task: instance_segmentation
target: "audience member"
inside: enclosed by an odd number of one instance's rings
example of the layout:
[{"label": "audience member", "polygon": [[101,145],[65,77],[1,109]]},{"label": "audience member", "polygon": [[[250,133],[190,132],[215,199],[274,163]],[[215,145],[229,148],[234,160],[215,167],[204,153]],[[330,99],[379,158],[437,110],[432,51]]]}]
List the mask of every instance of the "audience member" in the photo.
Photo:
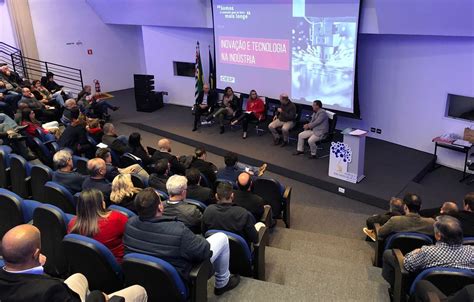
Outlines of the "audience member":
[{"label": "audience member", "polygon": [[116,152],[120,155],[127,152],[127,147],[128,141],[126,137],[122,135],[123,136],[118,136],[115,129],[114,125],[110,123],[106,123],[103,127],[103,130],[102,143],[106,144],[110,149]]},{"label": "audience member", "polygon": [[103,131],[101,125],[100,120],[96,118],[91,118],[93,119],[88,119],[88,124],[86,128],[89,136],[94,139],[95,142],[100,142],[102,141]]},{"label": "audience member", "polygon": [[[296,114],[296,108],[295,104],[291,102],[287,94],[281,94],[280,99],[281,107],[277,109],[276,115],[273,120],[268,127],[273,136],[275,145],[279,145],[281,142],[281,147],[288,145],[289,141],[289,131],[293,128],[295,124]],[[283,138],[282,142],[280,135],[277,130],[281,128]]]},{"label": "audience member", "polygon": [[256,194],[252,193],[252,178],[248,173],[244,172],[238,176],[237,183],[238,189],[234,191],[233,200],[234,204],[244,208],[251,213],[254,217],[257,222],[261,219],[264,212],[265,201],[261,197]]},{"label": "audience member", "polygon": [[443,203],[441,207],[424,209],[421,209],[419,213],[421,217],[429,217],[434,218],[440,215],[448,215],[455,216],[456,214],[459,210],[457,205],[455,201],[448,201]]},{"label": "audience member", "polygon": [[88,171],[89,175],[82,184],[82,190],[92,189],[96,189],[102,192],[104,196],[107,206],[110,205],[111,183],[105,178],[106,172],[106,164],[104,160],[100,158],[93,158],[88,161],[87,166]]},{"label": "audience member", "polygon": [[109,148],[98,148],[95,155],[98,159],[99,158],[103,159],[106,164],[106,179],[110,182],[112,182],[116,176],[120,174],[119,169],[115,166],[112,163],[112,158],[111,153]]},{"label": "audience member", "polygon": [[193,131],[196,131],[202,114],[206,112],[212,113],[213,109],[216,104],[217,100],[217,94],[213,90],[211,91],[208,84],[203,84],[203,90],[201,91],[196,99],[196,102],[194,106],[194,112],[195,116],[194,121]]},{"label": "audience member", "polygon": [[80,119],[80,111],[76,108],[71,110],[71,123],[64,131],[58,141],[58,145],[62,148],[68,148],[73,150],[74,154],[79,155],[84,155],[89,158],[94,156],[94,146],[90,145],[87,139],[87,133],[82,119]]},{"label": "audience member", "polygon": [[153,161],[151,157],[148,153],[146,149],[142,146],[141,141],[141,137],[140,133],[136,132],[135,132],[131,134],[130,135],[128,139],[128,152],[141,159],[143,164],[143,166],[147,166],[153,163]]},{"label": "audience member", "polygon": [[53,72],[47,72],[46,75],[46,83],[43,85],[52,93],[54,93],[62,90],[63,86],[60,85],[55,82],[54,77],[55,76]]},{"label": "audience member", "polygon": [[26,145],[24,140],[25,138],[20,132],[25,126],[18,126],[18,124],[6,114],[0,113],[0,139],[2,140],[2,144],[9,145],[14,152],[24,157],[28,161],[36,159],[36,157]]},{"label": "audience member", "polygon": [[225,167],[218,170],[216,177],[218,179],[227,180],[233,183],[235,183],[238,177],[242,172],[246,172],[252,175],[262,176],[266,170],[267,164],[263,162],[262,166],[258,167],[249,166],[241,163],[238,160],[238,154],[231,152],[225,153],[224,159]]},{"label": "audience member", "polygon": [[255,90],[251,90],[246,105],[246,110],[238,118],[231,122],[231,125],[235,125],[242,120],[242,129],[243,131],[242,138],[245,139],[247,138],[248,125],[250,121],[261,121],[265,116],[265,105],[261,98],[259,98]]},{"label": "audience member", "polygon": [[224,90],[224,94],[223,98],[219,104],[220,108],[216,110],[213,114],[208,117],[207,120],[210,121],[215,118],[217,118],[219,122],[220,128],[220,134],[224,133],[225,129],[224,124],[224,120],[227,116],[232,118],[239,114],[240,106],[240,101],[238,97],[234,93],[233,89],[230,87],[226,87]]},{"label": "audience member", "polygon": [[59,150],[54,154],[53,158],[53,162],[57,170],[53,172],[52,179],[55,182],[63,186],[70,191],[73,195],[82,190],[82,184],[87,177],[79,173],[73,171],[74,167],[71,153],[67,150]]},{"label": "audience member", "polygon": [[391,217],[404,215],[404,201],[399,198],[391,197],[389,204],[389,211],[383,214],[374,215],[368,218],[366,222],[367,227],[363,228],[363,232],[371,239],[376,242],[376,235],[374,230],[375,228],[375,224],[379,224],[381,226],[385,224]]},{"label": "audience member", "polygon": [[[448,267],[472,270],[474,269],[474,246],[463,245],[463,234],[461,226],[458,220],[448,215],[439,216],[434,224],[434,234],[436,241],[436,245],[424,246],[405,255],[404,260],[404,267],[408,272],[417,273],[425,269],[432,267]],[[383,263],[382,276],[392,287],[394,283],[394,277],[395,257],[392,250],[386,250],[383,255]]]},{"label": "audience member", "polygon": [[169,177],[170,169],[170,165],[167,159],[163,158],[158,160],[154,165],[153,163],[153,170],[155,172],[151,174],[148,181],[149,186],[156,189],[166,193],[167,191],[166,187],[166,183]]},{"label": "audience member", "polygon": [[[35,112],[29,108],[27,108],[22,110],[22,118],[21,125],[26,127],[25,132],[32,137],[37,137],[43,141],[55,141],[56,139],[55,135],[47,129],[43,128],[40,122],[36,120],[35,116]],[[56,126],[56,132],[58,129]]]},{"label": "audience member", "polygon": [[170,140],[163,138],[158,141],[158,150],[153,154],[152,158],[154,162],[158,161],[160,159],[167,159],[170,164],[171,173],[174,174],[185,175],[185,171],[186,169],[178,160],[176,156],[172,154],[171,144]]},{"label": "audience member", "polygon": [[128,217],[119,212],[106,210],[103,193],[95,189],[89,189],[81,192],[76,206],[77,210],[76,216],[72,218],[68,225],[68,233],[75,233],[92,238],[104,244],[113,254],[119,263],[123,262],[124,248],[122,240]]},{"label": "audience member", "polygon": [[215,285],[214,294],[219,295],[236,287],[240,281],[240,277],[236,275],[231,275],[229,271],[229,259],[230,255],[228,237],[220,232],[205,239],[201,236],[195,235],[181,222],[174,217],[164,216],[164,209],[159,196],[153,188],[147,188],[139,192],[134,202],[139,216],[130,218],[127,224],[124,237],[125,253],[141,253],[157,257],[166,261],[174,266],[183,280],[189,281],[189,276],[192,266],[208,259],[212,262],[215,273]]},{"label": "audience member", "polygon": [[322,108],[322,102],[319,100],[315,100],[312,105],[313,113],[310,121],[303,125],[303,131],[299,133],[298,137],[297,150],[294,155],[304,154],[304,143],[307,138],[310,148],[310,158],[315,160],[316,156],[317,148],[316,143],[320,141],[326,137],[329,131],[329,127],[328,116],[327,112]]},{"label": "audience member", "polygon": [[404,198],[404,211],[405,215],[401,216],[393,216],[379,229],[378,238],[384,239],[388,236],[393,233],[402,232],[415,232],[422,233],[433,236],[433,228],[434,220],[431,218],[424,218],[419,215],[419,211],[421,207],[422,202],[420,198],[415,194],[407,193]]},{"label": "audience member", "polygon": [[65,126],[69,126],[71,124],[72,118],[72,110],[78,108],[77,105],[76,100],[74,99],[69,99],[65,101],[64,108],[62,116],[60,120]]},{"label": "audience member", "polygon": [[190,167],[198,169],[206,178],[210,186],[211,186],[215,183],[216,179],[216,175],[217,167],[213,164],[210,162],[206,161],[207,157],[207,153],[205,149],[202,147],[196,147],[194,157],[191,163]]},{"label": "audience member", "polygon": [[252,243],[257,243],[259,238],[257,231],[265,224],[258,222],[257,224],[255,219],[251,213],[245,209],[237,205],[233,204],[233,187],[228,183],[220,183],[216,190],[216,194],[217,204],[209,205],[204,212],[202,220],[202,230],[205,234],[208,230],[213,229],[222,230],[231,232],[241,236],[246,240],[249,245]]},{"label": "audience member", "polygon": [[420,302],[441,302],[439,301],[448,302],[463,302],[474,301],[474,284],[468,285],[464,287],[460,290],[448,296],[447,296],[437,287],[431,282],[427,280],[419,280],[415,286],[415,289],[413,301]]},{"label": "audience member", "polygon": [[164,208],[164,215],[167,216],[175,217],[195,233],[201,233],[201,224],[202,214],[198,208],[194,205],[185,202],[187,189],[187,181],[186,177],[178,175],[172,175],[168,180],[166,184],[169,199],[165,201]]},{"label": "audience member", "polygon": [[19,76],[19,74],[14,71],[11,71],[6,63],[2,63],[1,65],[0,63],[0,80],[6,84],[6,89],[13,91],[20,92],[21,92],[21,86],[25,84],[24,83],[23,79]]},{"label": "audience member", "polygon": [[53,106],[57,106],[64,107],[65,104],[64,99],[61,93],[63,91],[58,91],[54,93],[51,93],[48,89],[43,86],[42,85],[40,80],[34,80],[32,83],[31,87],[31,91],[34,95],[36,99],[43,102],[44,100],[44,103]]},{"label": "audience member", "polygon": [[136,212],[136,210],[134,206],[133,201],[137,193],[141,191],[141,189],[134,186],[132,181],[131,174],[118,174],[114,179],[112,183],[112,188],[110,198],[111,202],[131,210],[131,211]]},{"label": "audience member", "polygon": [[204,203],[208,205],[215,202],[213,193],[211,189],[200,185],[201,177],[199,170],[191,168],[186,171],[187,185],[187,190],[186,197],[192,199],[197,200]]},{"label": "audience member", "polygon": [[0,107],[4,113],[8,115],[12,118],[17,107],[17,103],[21,100],[22,96],[22,95],[13,91],[11,91],[6,88],[6,84],[2,81],[0,81]]},{"label": "audience member", "polygon": [[464,236],[469,237],[474,237],[474,192],[472,192],[467,194],[464,198],[463,203],[463,211],[458,212],[456,216],[459,220],[461,224],[463,230]]},{"label": "audience member", "polygon": [[57,119],[57,112],[53,106],[46,105],[41,102],[37,100],[29,88],[25,87],[22,90],[22,97],[18,104],[18,105],[23,104],[27,105],[31,110],[34,110],[37,115],[39,120],[46,122],[52,121]]},{"label": "audience member", "polygon": [[144,288],[137,285],[131,286],[109,295],[104,294],[99,291],[95,291],[89,292],[87,279],[81,274],[74,274],[65,280],[51,277],[43,273],[43,266],[46,261],[46,257],[41,254],[41,237],[40,232],[35,226],[28,224],[24,224],[15,227],[9,230],[4,236],[2,240],[2,253],[5,265],[0,271],[0,300],[13,302],[20,301],[51,302],[61,302],[65,301],[76,302],[84,301],[87,302],[105,302],[114,296],[124,297],[126,301],[137,302],[143,302],[147,301],[147,295]]}]

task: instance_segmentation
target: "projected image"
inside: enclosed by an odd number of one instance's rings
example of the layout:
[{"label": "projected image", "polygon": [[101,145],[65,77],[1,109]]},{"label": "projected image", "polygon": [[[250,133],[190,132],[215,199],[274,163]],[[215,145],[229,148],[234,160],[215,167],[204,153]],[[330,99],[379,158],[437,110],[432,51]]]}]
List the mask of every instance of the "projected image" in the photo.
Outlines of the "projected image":
[{"label": "projected image", "polygon": [[343,110],[352,107],[352,103],[354,79],[354,64],[356,40],[356,20],[351,17],[316,17],[307,16],[295,18],[295,27],[292,30],[292,97],[304,101],[311,101],[318,98],[324,100],[325,105],[330,105],[335,109]]}]

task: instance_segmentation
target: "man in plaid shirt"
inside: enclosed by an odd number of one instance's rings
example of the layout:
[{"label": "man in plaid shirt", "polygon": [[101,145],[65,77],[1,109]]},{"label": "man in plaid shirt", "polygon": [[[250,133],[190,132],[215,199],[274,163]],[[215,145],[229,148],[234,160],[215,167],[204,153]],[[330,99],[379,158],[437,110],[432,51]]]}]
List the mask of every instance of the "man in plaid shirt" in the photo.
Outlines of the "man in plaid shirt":
[{"label": "man in plaid shirt", "polygon": [[[431,267],[448,267],[474,270],[474,246],[462,245],[463,239],[463,232],[459,221],[455,218],[448,215],[438,216],[434,225],[434,229],[436,244],[429,246],[424,246],[405,255],[404,262],[404,268],[410,272],[418,272]],[[384,261],[382,275],[387,282],[393,287],[394,277],[395,258],[392,252],[384,255]]]}]

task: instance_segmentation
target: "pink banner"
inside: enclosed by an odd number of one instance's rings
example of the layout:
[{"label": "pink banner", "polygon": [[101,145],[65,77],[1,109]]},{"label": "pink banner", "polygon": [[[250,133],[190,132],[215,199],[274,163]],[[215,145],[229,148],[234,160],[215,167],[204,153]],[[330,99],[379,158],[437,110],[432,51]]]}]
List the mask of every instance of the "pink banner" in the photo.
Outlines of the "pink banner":
[{"label": "pink banner", "polygon": [[249,66],[282,70],[289,70],[290,54],[289,41],[281,39],[271,39],[251,38],[224,36],[218,37],[219,49],[219,57],[220,63],[227,64],[232,64]]}]

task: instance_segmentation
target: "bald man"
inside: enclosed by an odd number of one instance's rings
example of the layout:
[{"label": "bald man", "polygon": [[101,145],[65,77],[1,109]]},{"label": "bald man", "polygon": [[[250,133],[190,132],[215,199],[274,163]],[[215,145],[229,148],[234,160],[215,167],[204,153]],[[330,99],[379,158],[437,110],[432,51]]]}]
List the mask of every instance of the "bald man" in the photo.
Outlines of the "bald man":
[{"label": "bald man", "polygon": [[208,84],[203,84],[203,90],[199,93],[194,106],[194,112],[195,114],[193,130],[191,131],[196,131],[202,114],[206,113],[212,113],[217,100],[217,94],[213,91],[211,91]]},{"label": "bald man", "polygon": [[420,211],[420,215],[424,217],[428,217],[435,218],[440,215],[446,215],[455,216],[459,213],[459,209],[455,201],[448,201],[443,203],[441,207],[424,209]]},{"label": "bald man", "polygon": [[107,169],[105,161],[101,158],[93,158],[88,161],[87,166],[88,171],[89,175],[84,181],[82,185],[82,190],[91,189],[96,189],[102,192],[107,206],[110,205],[111,184],[106,178]]},{"label": "bald man", "polygon": [[14,302],[18,301],[53,302],[61,302],[66,301],[77,302],[84,301],[88,302],[97,301],[107,301],[109,297],[116,296],[124,297],[128,301],[147,301],[146,291],[141,286],[135,285],[112,294],[108,296],[99,291],[88,292],[87,278],[80,274],[75,274],[71,276],[63,282],[59,279],[53,278],[43,273],[43,266],[47,258],[41,254],[41,242],[40,231],[33,225],[24,224],[14,227],[5,234],[2,240],[2,254],[6,265],[0,271],[0,301],[5,301]]},{"label": "bald man", "polygon": [[260,196],[251,192],[252,188],[252,177],[248,172],[243,172],[238,176],[237,183],[238,189],[234,190],[234,194],[233,203],[246,209],[253,215],[256,221],[259,221],[263,215],[265,202]]},{"label": "bald man", "polygon": [[153,154],[152,159],[155,164],[158,160],[163,159],[167,159],[170,165],[170,171],[174,174],[185,175],[185,171],[186,169],[178,160],[176,156],[171,153],[172,152],[171,145],[171,141],[165,138],[163,138],[158,141],[158,150]]},{"label": "bald man", "polygon": [[391,217],[396,216],[404,215],[404,203],[403,199],[393,197],[390,199],[389,206],[389,211],[383,214],[378,214],[370,216],[366,221],[367,227],[363,228],[363,232],[371,239],[376,242],[376,237],[374,229],[376,223],[381,225],[381,226],[385,224]]}]

